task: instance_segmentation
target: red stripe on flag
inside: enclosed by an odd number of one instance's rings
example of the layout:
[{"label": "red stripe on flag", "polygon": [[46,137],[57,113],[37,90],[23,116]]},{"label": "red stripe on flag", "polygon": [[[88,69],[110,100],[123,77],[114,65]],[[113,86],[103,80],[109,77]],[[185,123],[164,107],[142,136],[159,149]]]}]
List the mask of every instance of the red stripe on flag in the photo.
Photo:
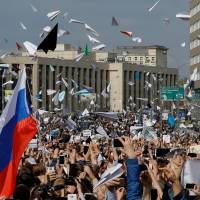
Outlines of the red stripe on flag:
[{"label": "red stripe on flag", "polygon": [[37,124],[35,120],[34,120],[32,116],[30,116],[16,124],[16,128],[14,129],[13,142],[13,149],[12,160],[9,164],[0,174],[0,197],[3,196],[9,197],[13,194],[15,187],[16,183],[16,179],[18,168],[19,163],[22,156],[28,144],[32,138],[33,138],[37,131]]}]

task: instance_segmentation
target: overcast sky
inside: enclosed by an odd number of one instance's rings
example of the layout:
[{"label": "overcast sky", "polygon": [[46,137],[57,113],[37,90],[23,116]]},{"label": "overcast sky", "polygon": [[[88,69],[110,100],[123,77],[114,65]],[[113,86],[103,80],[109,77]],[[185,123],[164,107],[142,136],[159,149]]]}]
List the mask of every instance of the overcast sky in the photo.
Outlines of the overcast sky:
[{"label": "overcast sky", "polygon": [[[41,39],[39,36],[43,27],[49,25],[53,26],[58,20],[60,28],[70,31],[70,35],[59,38],[59,43],[69,43],[75,46],[83,46],[87,43],[89,44],[88,38],[86,36],[86,32],[82,26],[75,24],[70,24],[61,15],[51,23],[46,16],[48,12],[61,9],[62,13],[68,12],[70,18],[81,20],[85,22],[96,30],[100,35],[98,39],[107,45],[107,49],[111,50],[118,45],[137,45],[126,37],[120,34],[119,30],[128,30],[134,32],[135,34],[143,39],[142,45],[163,45],[169,48],[168,63],[169,67],[174,67],[179,68],[180,75],[183,76],[187,75],[189,66],[189,22],[180,20],[175,17],[178,12],[189,11],[189,0],[161,0],[159,4],[150,12],[147,10],[158,0],[1,0],[0,13],[0,23],[1,27],[0,34],[0,49],[5,50],[10,50],[15,48],[15,42],[17,41],[22,43],[27,40],[37,45],[40,43]],[[114,27],[110,26],[112,15],[119,21],[119,27]],[[24,32],[18,23],[22,21],[28,30]],[[170,18],[170,24],[168,25],[163,23],[163,18]],[[35,14],[32,10],[29,4],[33,4],[38,10]],[[181,43],[186,42],[186,48],[181,47]],[[8,43],[5,43],[4,38],[8,38]]]}]

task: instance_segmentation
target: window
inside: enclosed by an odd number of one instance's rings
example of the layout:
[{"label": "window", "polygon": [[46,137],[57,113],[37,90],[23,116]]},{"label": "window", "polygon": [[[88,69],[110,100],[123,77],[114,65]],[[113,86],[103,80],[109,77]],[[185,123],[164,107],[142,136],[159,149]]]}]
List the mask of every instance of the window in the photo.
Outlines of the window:
[{"label": "window", "polygon": [[137,61],[137,57],[133,58],[136,60],[134,61]]}]

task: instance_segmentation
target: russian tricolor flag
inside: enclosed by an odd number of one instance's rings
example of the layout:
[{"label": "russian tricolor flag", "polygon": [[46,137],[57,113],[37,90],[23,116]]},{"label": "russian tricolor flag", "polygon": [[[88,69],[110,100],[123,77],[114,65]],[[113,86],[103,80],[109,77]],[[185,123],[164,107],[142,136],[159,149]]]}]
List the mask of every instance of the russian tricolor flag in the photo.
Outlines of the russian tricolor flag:
[{"label": "russian tricolor flag", "polygon": [[25,68],[20,71],[18,82],[16,86],[11,97],[4,110],[0,118],[0,196],[10,197],[12,195],[15,188],[17,172],[19,163],[22,155],[26,149],[27,145],[37,132],[37,124],[31,114],[31,110],[28,104],[26,96],[26,73]]}]

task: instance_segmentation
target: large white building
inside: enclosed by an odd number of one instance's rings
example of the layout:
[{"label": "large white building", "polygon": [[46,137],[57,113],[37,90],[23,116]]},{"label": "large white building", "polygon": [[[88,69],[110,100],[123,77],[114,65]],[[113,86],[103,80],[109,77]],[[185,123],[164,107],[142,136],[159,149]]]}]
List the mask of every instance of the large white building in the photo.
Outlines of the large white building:
[{"label": "large white building", "polygon": [[155,67],[167,67],[167,48],[163,46],[153,45],[155,46],[118,46],[116,49],[117,57],[117,61],[120,62],[134,63],[139,65],[143,65]]},{"label": "large white building", "polygon": [[[117,62],[113,54],[100,52],[84,57],[78,62],[72,59],[65,59],[71,57],[73,57],[71,51],[69,56],[66,55],[67,51],[63,55],[67,57],[62,59],[56,50],[53,57],[53,52],[48,54],[43,57],[38,55],[36,59],[25,55],[21,56],[10,55],[0,60],[0,63],[5,63],[10,65],[10,70],[16,71],[24,65],[27,67],[27,73],[30,90],[34,97],[40,94],[40,101],[33,97],[33,106],[36,108],[41,108],[52,111],[56,108],[66,108],[70,111],[82,110],[89,105],[91,98],[82,102],[81,96],[69,94],[74,86],[72,80],[74,80],[78,85],[77,91],[85,87],[90,87],[94,89],[94,93],[92,96],[97,105],[97,110],[101,110],[121,111],[127,108],[127,106],[132,107],[136,106],[138,108],[150,102],[154,99],[159,97],[159,91],[161,86],[175,86],[177,81],[178,75],[177,69],[169,68],[165,66],[147,66],[138,64]],[[52,96],[47,96],[47,90],[49,89],[60,91],[66,91],[65,99],[56,106],[52,101]],[[13,89],[15,84],[3,87],[0,83],[1,99],[1,109],[5,104],[4,99],[9,90]],[[1,83],[5,83],[7,81],[13,79],[14,81],[12,74],[8,74],[5,78],[3,75],[4,70],[0,70],[0,75]],[[111,84],[111,88],[106,97],[101,92]],[[61,82],[63,77],[68,83],[68,88]],[[141,101],[140,98],[145,98],[147,101]],[[148,89],[147,83],[151,86]],[[64,53],[61,50],[60,53]]]},{"label": "large white building", "polygon": [[[192,74],[194,70],[196,68],[197,68],[199,73],[200,71],[200,0],[191,0],[190,7],[190,16],[191,14],[190,23],[190,70]],[[195,81],[195,88],[200,88],[200,81]]]}]

